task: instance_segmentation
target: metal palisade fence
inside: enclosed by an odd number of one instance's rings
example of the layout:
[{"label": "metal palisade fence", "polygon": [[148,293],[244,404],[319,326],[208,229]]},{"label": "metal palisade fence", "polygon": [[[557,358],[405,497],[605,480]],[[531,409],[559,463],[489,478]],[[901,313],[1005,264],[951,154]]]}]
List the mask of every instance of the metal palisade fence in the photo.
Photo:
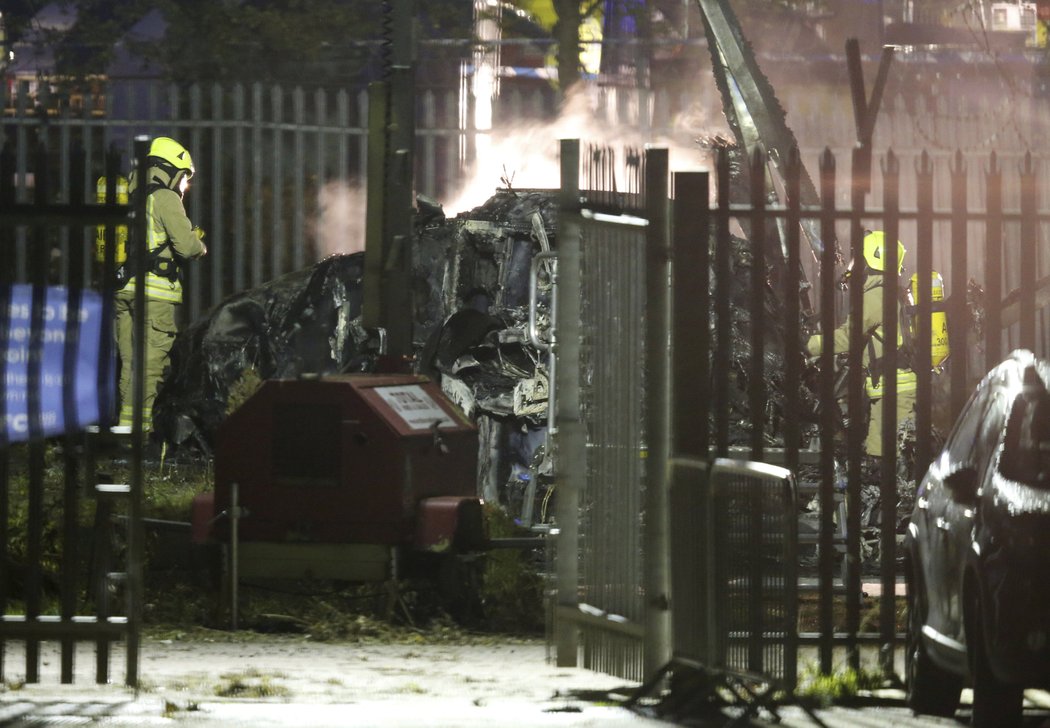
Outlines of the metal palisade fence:
[{"label": "metal palisade fence", "polygon": [[[126,175],[135,135],[170,135],[192,152],[198,170],[185,202],[191,219],[207,231],[208,259],[187,272],[187,316],[191,320],[226,297],[306,266],[333,252],[357,250],[362,246],[368,140],[368,93],[363,89],[308,89],[266,85],[173,85],[149,79],[112,79],[94,91],[73,96],[24,82],[0,88],[0,141],[14,157],[16,200],[27,201],[34,195],[32,159],[40,142],[47,148],[53,195],[70,190],[69,150],[76,144],[85,150],[84,193],[91,200],[107,154],[116,148]],[[481,138],[512,134],[515,128],[537,129],[553,123],[559,113],[553,89],[506,85],[492,101],[492,129],[476,129],[473,112],[479,102],[463,89],[434,88],[416,92],[415,190],[445,204],[467,183]],[[1036,98],[1021,111],[1008,113],[990,104],[974,106],[961,97],[925,99],[888,98],[874,137],[875,148],[885,150],[890,139],[905,167],[927,150],[938,183],[938,203],[944,203],[955,148],[996,150],[1003,163],[1024,156],[1025,143],[1041,135],[1035,119],[1041,118]],[[640,140],[659,140],[691,155],[674,166],[701,164],[707,158],[695,139],[726,131],[714,85],[700,82],[686,92],[587,85],[583,91],[589,108],[584,117],[614,134]],[[854,136],[847,96],[809,89],[784,89],[783,98],[808,166],[815,166],[826,145],[834,150],[846,170]],[[969,195],[974,198],[983,184],[977,167],[969,166]],[[526,143],[499,147],[534,154],[536,134]],[[877,167],[872,173],[872,193],[881,195],[882,173]],[[501,160],[510,178],[524,159]],[[553,130],[548,136],[550,154],[557,148]],[[497,176],[485,182],[493,189],[501,183]],[[1007,194],[1015,180],[1004,177]],[[913,182],[902,178],[904,194]]]},{"label": "metal palisade fence", "polygon": [[[7,148],[0,156],[0,369],[3,396],[0,400],[0,615],[0,680],[21,678],[32,684],[46,679],[41,670],[48,644],[57,644],[60,681],[73,682],[78,641],[95,644],[95,680],[110,681],[111,642],[125,641],[125,682],[137,686],[143,551],[140,513],[142,496],[142,418],[136,415],[127,484],[101,481],[93,466],[94,439],[114,422],[116,369],[113,330],[113,275],[118,227],[131,228],[128,244],[145,246],[144,213],[131,217],[131,207],[117,202],[118,155],[108,155],[103,166],[110,180],[102,204],[85,204],[88,156],[80,145],[72,144],[62,162],[66,185],[57,184],[47,146],[37,143],[21,161]],[[137,298],[137,361],[143,359],[145,293]],[[33,198],[20,200],[14,181],[18,175],[32,175]],[[114,516],[123,513],[122,544],[115,543]],[[136,141],[134,158],[145,164],[147,140]],[[96,261],[95,244],[98,234],[106,239],[104,259]],[[22,667],[7,659],[15,643],[21,644]],[[140,365],[133,390],[141,402],[143,385]]]},{"label": "metal palisade fence", "polygon": [[[140,81],[114,85],[108,94],[84,98],[77,107],[49,93],[44,85],[31,96],[28,84],[21,84],[11,97],[0,99],[6,113],[0,124],[0,137],[14,160],[14,195],[21,202],[34,194],[31,154],[40,144],[47,150],[49,170],[54,182],[49,194],[66,194],[74,183],[67,160],[74,145],[84,150],[86,162],[76,183],[90,201],[109,152],[115,150],[128,166],[136,135],[172,136],[191,151],[197,171],[185,200],[190,219],[206,231],[209,263],[187,273],[187,314],[191,320],[227,296],[303,268],[332,253],[360,251],[364,243],[364,188],[368,141],[368,101],[366,92],[287,89],[277,86],[179,86]],[[458,126],[458,96],[423,93],[417,104],[422,123],[417,138],[417,182],[420,191],[440,199],[459,179],[464,142]]]},{"label": "metal palisade fence", "polygon": [[[830,149],[819,159],[819,205],[800,204],[801,159],[796,152],[785,162],[781,203],[770,203],[764,181],[768,160],[760,149],[749,162],[754,188],[733,200],[730,152],[720,150],[712,172],[674,172],[652,164],[653,149],[646,152],[643,194],[633,201],[608,184],[587,190],[587,167],[611,151],[581,156],[573,142],[563,142],[563,182],[558,244],[558,589],[553,632],[560,662],[574,665],[579,649],[591,668],[625,676],[652,675],[666,661],[686,654],[733,668],[733,633],[753,646],[741,669],[760,664],[756,634],[783,648],[775,673],[791,687],[798,673],[780,662],[802,645],[816,646],[821,671],[829,674],[839,659],[859,668],[861,644],[876,645],[888,674],[898,644],[899,500],[912,492],[978,379],[1016,347],[1050,356],[1049,206],[1043,203],[1042,163],[1028,154],[1004,163],[994,152],[985,158],[954,154],[943,189],[926,153],[906,167],[892,150],[874,161],[881,181],[872,195],[865,164],[854,161],[850,175],[840,175]],[[897,289],[947,270],[943,302],[919,285],[915,318],[918,351],[930,351],[934,309],[946,314],[951,354],[939,367],[918,367],[914,440],[906,452],[899,447],[898,421],[887,414],[880,432],[884,454],[874,469],[863,464],[864,417],[842,418],[867,406],[861,376],[862,328],[853,327],[849,349],[809,358],[805,341],[818,332],[827,342],[850,311],[859,311],[865,275],[862,243],[865,230],[884,230],[887,239],[904,241],[908,271],[898,278],[896,260],[888,261],[883,300],[887,351],[882,367],[887,413],[896,412]],[[763,627],[763,623],[723,625],[709,624],[713,564],[747,546],[723,529],[693,532],[724,515],[703,510],[717,501],[708,472],[716,457],[781,464],[799,486],[768,484],[786,494],[783,506],[801,514],[810,499],[819,513],[817,532],[809,547],[781,523],[777,536],[749,530],[752,554],[732,557],[760,562],[771,537],[783,540],[785,553],[798,553],[776,593],[748,593],[749,604],[778,604],[772,612],[754,611],[757,620],[774,613],[792,615],[789,629]],[[874,628],[862,626],[862,563],[868,578],[882,582]],[[860,520],[873,488],[879,494],[875,544],[861,541],[871,524]],[[818,245],[806,243],[801,222],[820,233]],[[655,194],[668,201],[671,223],[665,226]],[[976,167],[981,198],[969,194]],[[849,206],[838,205],[842,190],[852,191]],[[838,381],[843,362],[850,364],[848,381]],[[854,271],[842,291],[845,267]],[[670,508],[696,510],[693,518]],[[877,559],[864,557],[874,544]]]}]

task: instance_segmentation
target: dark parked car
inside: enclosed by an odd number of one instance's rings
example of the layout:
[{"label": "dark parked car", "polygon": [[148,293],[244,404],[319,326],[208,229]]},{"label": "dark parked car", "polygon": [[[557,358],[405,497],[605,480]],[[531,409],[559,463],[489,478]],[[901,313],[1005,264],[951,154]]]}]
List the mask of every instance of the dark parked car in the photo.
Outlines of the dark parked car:
[{"label": "dark parked car", "polygon": [[1050,398],[1050,361],[1038,359],[1028,351],[1017,351],[984,377],[956,422],[944,448],[932,464],[919,487],[907,537],[906,566],[908,605],[907,685],[909,706],[918,713],[953,715],[965,683],[974,687],[973,726],[1019,726],[1025,687],[1050,687]]}]

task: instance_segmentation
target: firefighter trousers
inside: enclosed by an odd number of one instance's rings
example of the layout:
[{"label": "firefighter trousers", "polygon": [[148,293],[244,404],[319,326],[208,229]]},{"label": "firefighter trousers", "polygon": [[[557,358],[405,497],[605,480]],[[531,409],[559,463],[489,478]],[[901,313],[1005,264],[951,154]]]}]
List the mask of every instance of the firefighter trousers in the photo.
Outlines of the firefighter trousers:
[{"label": "firefighter trousers", "polygon": [[[176,333],[176,303],[147,299],[146,303],[143,420],[143,432],[152,431],[152,408]],[[120,360],[120,376],[119,380],[120,410],[119,424],[129,426],[133,423],[134,410],[132,394],[132,367],[134,344],[134,291],[120,291],[115,297],[115,332]]]},{"label": "firefighter trousers", "polygon": [[[881,457],[883,453],[882,440],[882,430],[884,414],[883,398],[879,397],[871,400],[870,416],[867,434],[865,441],[865,451],[868,456]],[[916,395],[914,391],[897,392],[896,421],[896,427],[906,420],[913,418],[916,399]]]}]

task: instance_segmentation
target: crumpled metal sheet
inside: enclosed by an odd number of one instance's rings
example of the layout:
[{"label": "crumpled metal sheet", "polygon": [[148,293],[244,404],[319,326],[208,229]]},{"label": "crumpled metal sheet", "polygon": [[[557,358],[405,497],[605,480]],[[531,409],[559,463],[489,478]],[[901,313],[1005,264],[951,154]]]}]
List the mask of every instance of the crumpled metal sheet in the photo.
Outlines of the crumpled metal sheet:
[{"label": "crumpled metal sheet", "polygon": [[[441,293],[446,317],[440,326],[431,331],[419,354],[420,371],[440,377],[446,392],[467,411],[510,420],[527,429],[544,426],[547,415],[547,379],[545,359],[527,340],[529,277],[533,255],[547,247],[556,227],[557,190],[500,190],[483,205],[460,215],[451,222],[454,232],[451,246],[446,250]],[[547,310],[548,299],[540,297],[541,316]],[[419,243],[424,248],[427,244],[424,234]]]},{"label": "crumpled metal sheet", "polygon": [[453,380],[466,386],[444,384],[446,390],[466,412],[481,411],[493,416],[525,419],[534,424],[540,424],[546,420],[546,389],[539,386],[525,387],[522,382],[546,381],[546,369],[538,353],[519,333],[514,323],[469,308],[451,316],[424,351],[421,362],[425,371],[438,372],[442,381]]},{"label": "crumpled metal sheet", "polygon": [[231,390],[251,369],[260,379],[294,377],[306,372],[323,373],[370,370],[374,363],[363,346],[368,336],[359,324],[362,295],[363,253],[329,257],[309,269],[293,273],[231,297],[178,334],[172,348],[169,366],[154,405],[154,426],[160,436],[176,444],[192,438],[205,445],[209,444],[219,423],[224,419]]}]

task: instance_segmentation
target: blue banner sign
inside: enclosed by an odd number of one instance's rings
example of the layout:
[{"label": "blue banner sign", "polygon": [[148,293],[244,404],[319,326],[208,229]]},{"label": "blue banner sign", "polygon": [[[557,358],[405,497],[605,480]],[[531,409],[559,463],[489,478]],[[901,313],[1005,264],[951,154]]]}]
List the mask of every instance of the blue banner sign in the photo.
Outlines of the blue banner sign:
[{"label": "blue banner sign", "polygon": [[[33,286],[24,284],[12,285],[9,307],[9,324],[6,338],[0,340],[0,347],[5,357],[4,380],[4,428],[8,442],[27,441],[31,434],[45,437],[78,430],[101,420],[101,402],[113,402],[113,376],[107,376],[105,397],[99,386],[100,346],[103,328],[101,295],[94,291],[83,290],[78,310],[70,311],[68,290],[63,287],[47,287],[45,292],[44,323],[34,341],[31,322]],[[40,360],[40,413],[37,423],[31,423],[29,410],[30,364],[35,358]],[[74,348],[75,360],[72,378],[68,382],[64,368],[66,346]],[[68,341],[68,327],[71,315],[80,318],[78,341]],[[73,387],[72,421],[68,423],[64,403],[65,391]],[[107,372],[115,371],[110,361]]]}]

